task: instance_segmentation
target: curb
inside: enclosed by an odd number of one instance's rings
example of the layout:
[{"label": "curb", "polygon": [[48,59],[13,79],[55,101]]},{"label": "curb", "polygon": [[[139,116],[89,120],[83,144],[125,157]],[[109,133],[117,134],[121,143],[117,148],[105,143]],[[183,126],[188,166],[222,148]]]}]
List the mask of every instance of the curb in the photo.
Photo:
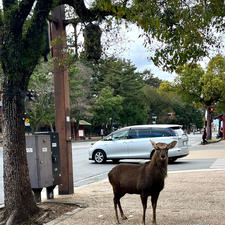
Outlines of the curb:
[{"label": "curb", "polygon": [[200,143],[200,145],[204,145],[211,144],[219,142],[223,140],[221,137],[220,139],[212,140],[213,141],[209,140],[208,139],[207,143],[203,144],[203,142]]},{"label": "curb", "polygon": [[86,207],[84,208],[78,208],[70,212],[68,212],[53,220],[47,223],[43,224],[44,225],[53,225],[63,221],[72,216],[78,212],[79,212],[84,209],[86,208]]},{"label": "curb", "polygon": [[[67,204],[76,206],[79,207],[71,211],[67,212],[51,221],[47,223],[42,224],[45,225],[53,225],[63,221],[84,209],[88,207],[88,205],[79,203],[72,203],[55,201],[51,201],[50,202],[55,203],[62,204]],[[46,201],[47,202],[48,202],[50,201]]]}]

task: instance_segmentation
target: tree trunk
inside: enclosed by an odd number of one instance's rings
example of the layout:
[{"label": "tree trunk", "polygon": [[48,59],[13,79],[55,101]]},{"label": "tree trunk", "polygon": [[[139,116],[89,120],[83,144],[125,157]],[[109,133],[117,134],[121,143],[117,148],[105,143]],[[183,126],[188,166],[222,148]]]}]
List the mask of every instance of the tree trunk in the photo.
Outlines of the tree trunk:
[{"label": "tree trunk", "polygon": [[5,214],[6,218],[13,217],[13,223],[27,220],[28,218],[39,210],[36,204],[32,193],[29,176],[26,154],[25,132],[24,129],[24,117],[25,105],[24,107],[25,92],[20,85],[3,85],[3,119],[4,123],[3,125],[4,129],[3,134],[3,143],[4,181],[4,186],[5,208],[6,209]]},{"label": "tree trunk", "polygon": [[211,140],[212,138],[212,129],[211,128],[212,118],[210,110],[210,108],[208,105],[207,110],[207,140]]}]

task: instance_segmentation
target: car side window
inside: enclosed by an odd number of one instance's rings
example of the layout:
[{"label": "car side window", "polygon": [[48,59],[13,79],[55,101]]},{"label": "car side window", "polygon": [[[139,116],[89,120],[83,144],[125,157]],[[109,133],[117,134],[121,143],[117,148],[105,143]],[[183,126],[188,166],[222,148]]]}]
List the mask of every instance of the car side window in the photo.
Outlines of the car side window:
[{"label": "car side window", "polygon": [[151,130],[149,129],[138,129],[138,137],[141,138],[146,138],[151,137]]},{"label": "car side window", "polygon": [[173,130],[168,128],[152,128],[151,137],[165,137],[172,136],[176,136]]},{"label": "car side window", "polygon": [[128,137],[128,130],[123,130],[125,131],[120,131],[113,134],[112,136],[112,140],[118,140],[127,139]]},{"label": "car side window", "polygon": [[129,132],[128,139],[133,139],[138,138],[138,134],[136,129],[130,129]]},{"label": "car side window", "polygon": [[130,139],[141,138],[146,138],[151,137],[151,130],[149,129],[130,129],[128,138]]}]

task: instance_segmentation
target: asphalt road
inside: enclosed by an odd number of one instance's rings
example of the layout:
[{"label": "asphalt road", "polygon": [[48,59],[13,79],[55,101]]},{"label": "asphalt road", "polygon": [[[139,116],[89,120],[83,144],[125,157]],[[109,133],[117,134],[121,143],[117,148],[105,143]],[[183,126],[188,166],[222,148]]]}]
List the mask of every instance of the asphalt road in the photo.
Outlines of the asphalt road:
[{"label": "asphalt road", "polygon": [[[92,161],[88,161],[88,150],[91,146],[91,142],[75,142],[72,147],[73,151],[73,160],[74,182],[74,186],[78,187],[79,186],[86,185],[106,178],[108,171],[116,165],[111,162],[110,161],[104,164],[100,165],[96,164]],[[202,159],[187,159],[183,158],[179,159],[174,163],[168,165],[168,171],[193,170],[220,168],[225,168],[225,161],[223,160],[221,161],[215,158],[204,159],[204,152]],[[201,141],[201,134],[195,134],[197,135],[189,134],[189,151],[203,150],[201,151],[208,150],[220,150],[225,146],[211,144],[207,145],[200,145]],[[3,190],[3,165],[2,154],[2,150],[0,147],[0,204],[4,203]],[[126,162],[139,163],[143,163],[147,160],[121,160],[121,163]]]},{"label": "asphalt road", "polygon": [[[91,142],[81,142],[79,143],[73,144],[73,157],[74,179],[74,184],[76,187],[84,185],[98,181],[106,178],[108,171],[116,165],[109,161],[107,163],[100,165],[94,163],[94,161],[88,161],[88,150],[91,145]],[[210,159],[204,159],[204,154],[202,159],[187,159],[183,158],[179,159],[174,163],[168,165],[168,171],[192,170],[196,170],[207,169],[211,168],[213,164],[218,165],[214,162],[218,159],[214,158]],[[200,145],[202,134],[189,134],[189,151],[204,150],[211,150],[213,149],[218,150],[222,149],[220,145]],[[126,162],[137,163],[143,163],[148,160],[120,160],[120,163]],[[219,162],[220,165],[225,167],[225,162]]]}]

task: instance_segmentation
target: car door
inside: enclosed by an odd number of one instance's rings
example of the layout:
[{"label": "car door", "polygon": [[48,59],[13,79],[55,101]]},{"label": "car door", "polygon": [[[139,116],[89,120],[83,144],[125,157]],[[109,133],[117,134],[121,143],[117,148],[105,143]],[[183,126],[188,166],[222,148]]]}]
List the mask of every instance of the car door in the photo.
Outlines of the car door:
[{"label": "car door", "polygon": [[128,129],[126,130],[124,130],[113,133],[112,136],[110,143],[107,147],[107,158],[128,158],[127,140],[128,136]]},{"label": "car door", "polygon": [[152,149],[152,145],[151,145],[149,136],[150,134],[150,129],[130,129],[129,134],[128,150],[129,154],[129,158],[150,159],[150,154]]}]

